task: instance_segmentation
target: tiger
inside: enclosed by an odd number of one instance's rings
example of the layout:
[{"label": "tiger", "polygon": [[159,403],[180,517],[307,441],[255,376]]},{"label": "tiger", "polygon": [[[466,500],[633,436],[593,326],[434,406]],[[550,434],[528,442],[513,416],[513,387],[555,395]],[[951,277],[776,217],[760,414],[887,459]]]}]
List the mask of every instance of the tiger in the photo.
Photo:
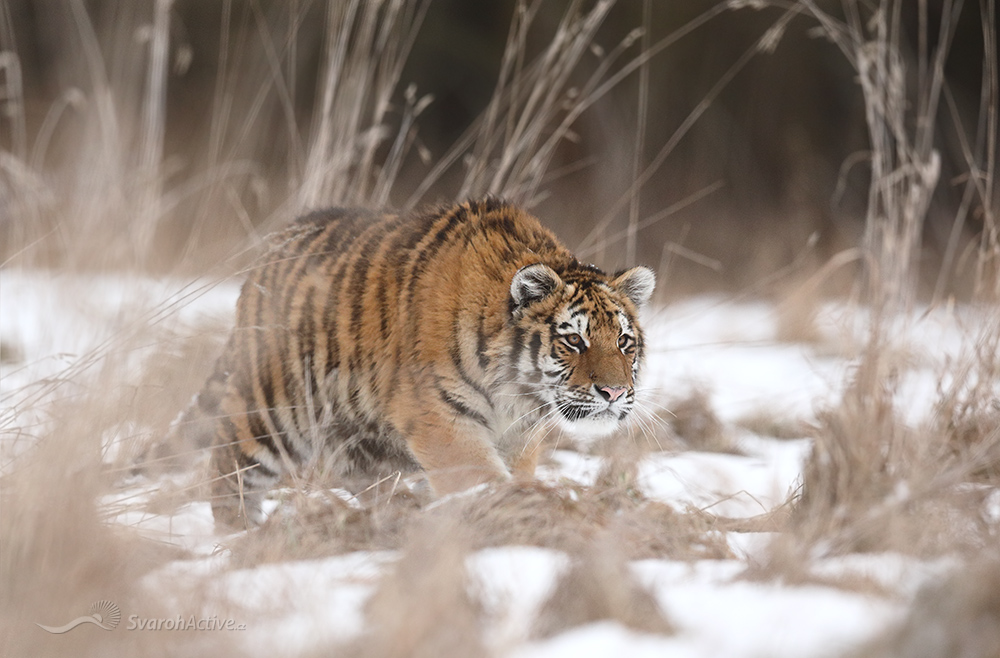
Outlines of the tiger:
[{"label": "tiger", "polygon": [[590,439],[608,435],[621,425],[635,405],[636,384],[644,355],[644,338],[637,314],[654,292],[655,272],[641,265],[611,275],[576,258],[538,219],[511,202],[493,197],[405,212],[336,208],[314,211],[274,235],[263,257],[251,268],[237,301],[235,326],[214,369],[192,406],[211,422],[212,511],[217,523],[236,527],[261,524],[263,495],[281,481],[321,462],[329,465],[328,475],[355,488],[397,474],[422,473],[433,497],[463,491],[478,485],[534,476],[542,436],[556,427]]}]

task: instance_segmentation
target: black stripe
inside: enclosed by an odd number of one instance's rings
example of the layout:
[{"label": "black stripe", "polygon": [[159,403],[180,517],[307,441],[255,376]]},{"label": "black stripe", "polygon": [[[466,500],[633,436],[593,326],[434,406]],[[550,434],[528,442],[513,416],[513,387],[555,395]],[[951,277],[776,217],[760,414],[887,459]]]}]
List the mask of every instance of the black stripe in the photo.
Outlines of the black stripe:
[{"label": "black stripe", "polygon": [[348,387],[348,396],[346,402],[347,409],[353,416],[355,420],[364,416],[359,400],[360,394],[360,387],[358,383],[357,370],[357,366],[352,359],[348,363]]},{"label": "black stripe", "polygon": [[513,219],[509,214],[491,216],[486,223],[486,228],[498,231],[508,236],[514,237],[520,242],[527,242],[524,236],[519,233],[518,228]]},{"label": "black stripe", "polygon": [[[401,228],[405,229],[405,240],[399,241],[398,253],[392,255],[396,258],[394,270],[394,281],[397,286],[395,303],[401,308],[406,307],[409,313],[398,318],[400,324],[406,321],[408,328],[415,329],[419,321],[419,310],[411,308],[412,295],[410,285],[406,285],[407,279],[406,275],[408,268],[412,277],[409,283],[415,282],[414,264],[410,258],[433,225],[444,215],[438,214],[429,214],[404,219]],[[402,341],[397,341],[397,347],[395,355],[395,363],[401,363],[402,355]],[[396,330],[402,330],[401,326]]]},{"label": "black stripe", "polygon": [[274,382],[271,381],[271,365],[269,361],[265,359],[264,363],[260,364],[265,372],[257,373],[260,384],[261,393],[264,395],[263,403],[256,406],[266,409],[274,406],[275,402],[274,387]]},{"label": "black stripe", "polygon": [[373,232],[359,248],[360,254],[354,264],[352,271],[348,294],[350,300],[352,337],[354,341],[354,348],[352,352],[354,362],[359,362],[361,350],[365,292],[368,286],[373,254],[369,253],[380,243],[385,239],[388,233],[388,227],[384,222],[372,228]]},{"label": "black stripe", "polygon": [[[309,286],[305,293],[301,309],[300,325],[298,328],[298,334],[301,356],[307,355],[312,356],[315,349],[315,338],[317,330],[315,324],[314,311],[314,299],[316,294],[316,290],[314,286]],[[311,357],[309,369],[311,373],[313,360]],[[315,387],[313,391],[315,394]]]},{"label": "black stripe", "polygon": [[280,457],[277,447],[271,439],[262,416],[264,412],[260,410],[247,411],[245,415],[252,438],[260,442],[276,458]]},{"label": "black stripe", "polygon": [[[275,459],[281,462],[281,455],[273,436],[266,433],[265,435],[256,437],[258,442],[262,445],[273,455]],[[283,445],[286,442],[282,442]]]},{"label": "black stripe", "polygon": [[538,361],[538,357],[540,350],[542,341],[540,332],[537,331],[533,333],[529,342],[530,356],[532,365],[536,365]]},{"label": "black stripe", "polygon": [[[390,229],[392,234],[376,275],[373,284],[377,286],[376,302],[379,310],[380,326],[380,334],[383,341],[387,341],[390,333],[389,326],[389,301],[388,297],[389,283],[388,277],[390,265],[395,259],[402,260],[398,251],[402,239],[406,237],[405,226],[398,216]],[[397,271],[397,278],[395,282],[398,290],[400,283]]]},{"label": "black stripe", "polygon": [[483,426],[489,428],[488,421],[481,414],[470,408],[463,402],[453,396],[438,385],[436,385],[440,398],[454,410],[457,414],[470,419]]},{"label": "black stripe", "polygon": [[[341,297],[341,284],[344,272],[350,259],[346,251],[362,231],[363,227],[361,221],[354,221],[347,228],[346,234],[341,236],[341,252],[332,262],[331,269],[327,275],[332,282],[329,288],[324,308],[324,316],[328,321],[323,328],[327,335],[327,349],[326,362],[327,374],[340,365],[341,354],[338,334],[339,330],[339,306],[343,301]],[[330,240],[337,236],[338,231],[331,231]]]},{"label": "black stripe", "polygon": [[369,375],[367,379],[371,393],[371,397],[375,401],[374,404],[377,405],[380,398],[380,385],[379,378],[376,371],[376,365],[378,361],[375,351],[369,350],[364,354],[365,363],[369,365]]},{"label": "black stripe", "polygon": [[269,468],[258,459],[244,452],[242,444],[236,444],[235,449],[237,466],[242,471],[247,471],[241,476],[245,478],[251,473],[255,473],[260,476],[268,478],[277,478],[277,473]]},{"label": "black stripe", "polygon": [[377,244],[383,241],[388,233],[389,228],[384,222],[379,225],[371,227],[372,233],[358,249],[360,253],[351,272],[351,284],[349,290],[349,296],[351,300],[351,316],[352,328],[358,331],[364,309],[363,305],[364,295],[367,286],[369,273],[372,263],[371,257],[375,254],[370,253]]},{"label": "black stripe", "polygon": [[487,392],[483,389],[481,385],[474,381],[467,371],[462,361],[458,339],[459,335],[458,319],[456,313],[456,319],[453,328],[454,338],[449,347],[449,355],[456,370],[462,382],[474,390],[477,394],[481,396],[492,409],[493,405]]},{"label": "black stripe", "polygon": [[323,231],[318,231],[314,234],[302,235],[295,245],[290,245],[290,249],[295,249],[294,257],[289,258],[287,271],[283,277],[284,287],[279,293],[280,300],[283,304],[284,316],[290,319],[296,298],[295,293],[308,271],[316,268],[318,264],[322,262],[323,254],[315,249],[317,243],[325,239]]},{"label": "black stripe", "polygon": [[510,360],[510,365],[516,368],[519,360],[520,354],[524,347],[524,338],[525,330],[518,325],[514,330]]},{"label": "black stripe", "polygon": [[[267,376],[261,378],[260,386],[264,394],[264,404],[259,408],[247,413],[251,433],[276,457],[280,457],[280,453],[275,441],[280,441],[290,457],[297,461],[300,456],[285,436],[287,429],[276,414],[270,413],[278,407],[272,380],[269,371]],[[282,368],[281,373],[284,380],[286,394],[293,382],[292,368]],[[268,431],[267,424],[264,420],[264,413],[271,419],[271,423],[278,432],[277,436]]]},{"label": "black stripe", "polygon": [[476,348],[479,367],[485,372],[489,365],[489,359],[486,354],[487,346],[487,338],[485,328],[485,309],[481,309],[479,315],[476,339]]},{"label": "black stripe", "polygon": [[408,301],[412,301],[419,278],[422,274],[427,264],[436,254],[452,234],[468,220],[468,212],[465,206],[457,206],[445,225],[439,229],[432,239],[419,254],[411,267],[407,296]]}]

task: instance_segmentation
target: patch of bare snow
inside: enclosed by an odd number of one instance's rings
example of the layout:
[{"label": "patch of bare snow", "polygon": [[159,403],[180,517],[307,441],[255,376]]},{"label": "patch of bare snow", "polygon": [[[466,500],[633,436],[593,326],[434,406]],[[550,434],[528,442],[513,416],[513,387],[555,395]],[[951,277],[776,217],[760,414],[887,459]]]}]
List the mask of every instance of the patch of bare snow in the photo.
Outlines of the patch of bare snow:
[{"label": "patch of bare snow", "polygon": [[654,453],[645,457],[639,466],[638,485],[648,497],[665,503],[682,512],[689,506],[721,516],[730,517],[749,517],[765,513],[784,502],[796,487],[808,446],[808,441],[785,441],[753,439],[753,450],[747,455],[739,455],[690,451],[681,453]]},{"label": "patch of bare snow", "polygon": [[474,596],[480,600],[489,623],[485,631],[485,641],[497,651],[517,646],[527,640],[539,610],[554,588],[559,577],[569,566],[568,556],[561,552],[545,548],[525,546],[509,546],[482,550],[468,557],[466,563]]},{"label": "patch of bare snow", "polygon": [[247,629],[233,636],[244,654],[250,656],[295,655],[346,642],[361,634],[365,629],[364,608],[386,566],[398,558],[394,552],[359,551],[345,555],[315,560],[305,560],[259,565],[254,568],[227,570],[225,558],[216,557],[173,562],[144,577],[143,584],[147,592],[165,608],[181,609],[185,601],[199,601],[204,617],[225,616],[245,625]]},{"label": "patch of bare snow", "polygon": [[767,656],[771,658],[838,655],[863,643],[899,617],[899,605],[878,597],[811,585],[797,586],[758,583],[709,577],[697,570],[681,571],[662,561],[646,560],[632,565],[641,582],[651,589],[669,619],[678,630],[678,639],[688,640],[684,653],[673,653],[690,658],[720,656],[734,658]]}]

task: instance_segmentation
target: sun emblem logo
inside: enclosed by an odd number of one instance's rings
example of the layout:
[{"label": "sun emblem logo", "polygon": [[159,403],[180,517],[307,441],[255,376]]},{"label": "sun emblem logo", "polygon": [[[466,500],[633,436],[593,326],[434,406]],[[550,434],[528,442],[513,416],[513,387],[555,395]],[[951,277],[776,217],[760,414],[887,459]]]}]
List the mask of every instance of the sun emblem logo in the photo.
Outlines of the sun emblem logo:
[{"label": "sun emblem logo", "polygon": [[91,605],[90,610],[91,616],[95,618],[102,626],[106,626],[113,629],[120,623],[121,617],[121,613],[119,607],[112,601],[103,600],[95,602]]}]

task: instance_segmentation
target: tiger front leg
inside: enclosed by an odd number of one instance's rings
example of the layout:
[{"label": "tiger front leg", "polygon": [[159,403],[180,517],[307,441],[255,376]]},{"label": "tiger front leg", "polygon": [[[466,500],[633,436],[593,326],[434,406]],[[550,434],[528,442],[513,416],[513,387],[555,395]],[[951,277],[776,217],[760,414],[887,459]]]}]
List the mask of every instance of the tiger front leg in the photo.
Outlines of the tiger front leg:
[{"label": "tiger front leg", "polygon": [[505,462],[509,465],[513,477],[522,481],[534,481],[538,461],[543,452],[549,430],[544,426],[536,427],[522,433],[509,431],[505,433],[507,439],[500,444],[499,448]]},{"label": "tiger front leg", "polygon": [[241,415],[230,415],[218,420],[216,427],[216,442],[212,449],[211,470],[211,507],[217,528],[243,529],[261,524],[264,519],[262,504],[265,493],[277,484],[279,474],[273,471],[273,464],[269,466],[261,461],[264,451],[262,446],[256,439],[238,439],[233,418],[241,418]]},{"label": "tiger front leg", "polygon": [[405,435],[410,450],[427,475],[428,480],[435,493],[440,496],[465,490],[483,483],[507,481],[511,479],[511,475],[494,446],[492,432],[477,422],[453,415],[424,413],[420,418],[407,423]]}]

